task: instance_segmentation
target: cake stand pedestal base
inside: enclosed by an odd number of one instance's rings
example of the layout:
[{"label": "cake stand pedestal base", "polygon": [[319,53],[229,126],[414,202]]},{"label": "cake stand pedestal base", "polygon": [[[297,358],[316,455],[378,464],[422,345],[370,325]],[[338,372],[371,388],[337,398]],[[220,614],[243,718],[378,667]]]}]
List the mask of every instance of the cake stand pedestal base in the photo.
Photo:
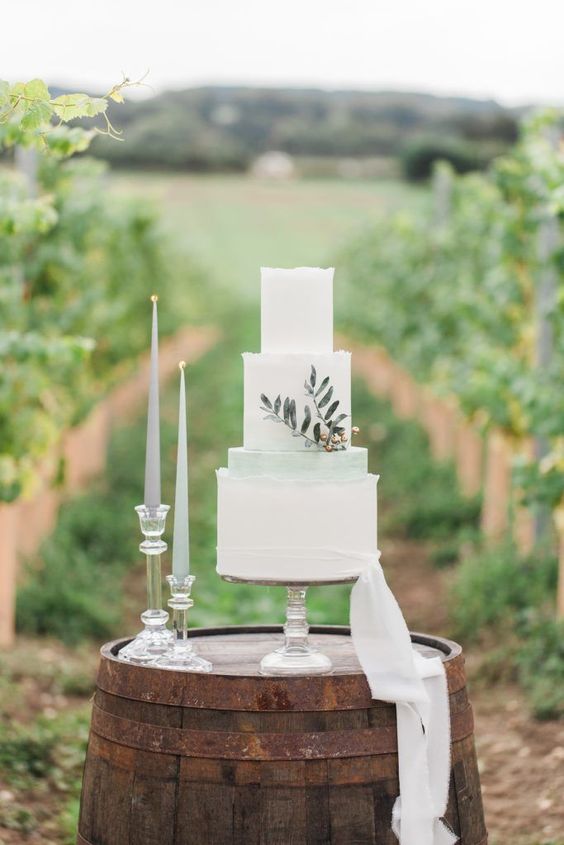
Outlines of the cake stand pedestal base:
[{"label": "cake stand pedestal base", "polygon": [[[309,625],[307,620],[306,593],[312,582],[296,582],[291,584],[268,580],[251,580],[222,575],[224,580],[237,583],[248,583],[267,586],[286,586],[287,593],[286,621],[284,627],[284,641],[283,646],[264,656],[260,663],[260,674],[270,676],[302,676],[323,675],[331,673],[333,666],[329,657],[318,650],[309,641]],[[334,584],[354,583],[356,577],[314,582],[314,586]]]},{"label": "cake stand pedestal base", "polygon": [[287,589],[288,597],[286,615],[286,622],[284,626],[284,643],[282,647],[268,654],[260,662],[260,673],[264,675],[282,676],[295,675],[312,675],[327,674],[331,672],[333,667],[330,659],[309,644],[309,626],[307,621],[306,594],[307,587],[299,588],[289,586]]}]

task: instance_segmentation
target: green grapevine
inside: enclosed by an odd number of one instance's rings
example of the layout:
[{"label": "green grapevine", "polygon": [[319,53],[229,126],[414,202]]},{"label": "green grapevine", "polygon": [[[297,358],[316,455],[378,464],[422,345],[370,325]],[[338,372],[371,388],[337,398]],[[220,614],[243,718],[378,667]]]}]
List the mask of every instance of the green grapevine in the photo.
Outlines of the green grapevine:
[{"label": "green grapevine", "polygon": [[463,411],[482,425],[500,427],[519,449],[519,442],[532,437],[542,440],[546,448],[542,460],[517,461],[517,483],[524,488],[526,501],[559,506],[564,494],[564,393],[561,386],[564,373],[564,250],[559,245],[547,259],[557,276],[558,292],[547,316],[553,336],[553,351],[549,365],[540,368],[535,361],[539,327],[537,298],[540,275],[546,270],[539,258],[539,232],[547,220],[555,220],[559,228],[564,215],[564,156],[562,148],[550,140],[558,121],[557,114],[546,114],[532,119],[524,128],[520,143],[507,155],[495,161],[489,173],[450,178],[452,185],[451,212],[440,227],[435,223],[431,209],[418,216],[403,214],[382,222],[351,245],[342,257],[347,276],[342,309],[349,326],[382,343],[396,359],[420,380],[457,397]]}]

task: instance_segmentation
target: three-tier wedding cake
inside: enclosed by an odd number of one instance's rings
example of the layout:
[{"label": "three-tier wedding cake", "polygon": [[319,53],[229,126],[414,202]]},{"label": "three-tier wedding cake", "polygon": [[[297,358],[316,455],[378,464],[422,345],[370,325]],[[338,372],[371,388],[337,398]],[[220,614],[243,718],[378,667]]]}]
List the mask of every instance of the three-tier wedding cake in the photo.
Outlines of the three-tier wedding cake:
[{"label": "three-tier wedding cake", "polygon": [[367,473],[367,450],[351,445],[351,353],[333,350],[333,269],[297,268],[292,270],[263,268],[261,275],[261,353],[244,353],[244,446],[228,449],[228,467],[218,470],[218,532],[217,571],[222,576],[251,581],[310,582],[345,579],[357,576],[377,550],[376,492],[377,476]]}]

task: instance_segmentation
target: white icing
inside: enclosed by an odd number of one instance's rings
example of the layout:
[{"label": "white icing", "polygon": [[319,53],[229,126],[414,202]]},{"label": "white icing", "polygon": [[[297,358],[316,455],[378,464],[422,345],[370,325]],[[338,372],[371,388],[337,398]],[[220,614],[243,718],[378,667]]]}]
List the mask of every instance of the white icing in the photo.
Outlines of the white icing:
[{"label": "white icing", "polygon": [[[294,437],[288,426],[265,418],[265,413],[261,408],[261,394],[265,394],[273,404],[279,394],[283,400],[288,396],[296,400],[298,431],[304,418],[304,407],[309,404],[312,414],[312,422],[307,435],[312,437],[313,426],[317,419],[312,399],[306,393],[303,382],[309,379],[312,365],[316,367],[317,375],[316,389],[320,386],[324,377],[329,376],[334,392],[330,402],[321,411],[324,415],[332,403],[338,399],[340,403],[336,413],[345,413],[349,416],[341,422],[350,443],[351,423],[351,352],[340,351],[324,354],[298,353],[294,354],[244,353],[244,448],[250,450],[283,451],[306,451],[305,440],[300,436]],[[316,399],[320,403],[324,393]],[[325,453],[328,459],[334,457]]]},{"label": "white icing", "polygon": [[218,471],[218,531],[217,570],[219,574],[254,580],[323,580],[355,576],[364,569],[366,556],[377,553],[377,501],[376,496],[377,476],[367,475],[360,480],[333,482],[279,480],[268,478],[233,478],[225,468]]},{"label": "white icing", "polygon": [[333,351],[333,268],[326,269],[306,267],[292,269],[261,268],[261,352],[283,353],[304,352],[327,353]]},{"label": "white icing", "polygon": [[229,448],[228,455],[229,476],[233,478],[264,476],[281,479],[328,481],[341,481],[364,478],[367,473],[368,456],[365,447],[350,447],[344,451],[335,452],[330,454],[316,449],[305,449],[301,452],[290,452],[247,450],[241,447]]}]

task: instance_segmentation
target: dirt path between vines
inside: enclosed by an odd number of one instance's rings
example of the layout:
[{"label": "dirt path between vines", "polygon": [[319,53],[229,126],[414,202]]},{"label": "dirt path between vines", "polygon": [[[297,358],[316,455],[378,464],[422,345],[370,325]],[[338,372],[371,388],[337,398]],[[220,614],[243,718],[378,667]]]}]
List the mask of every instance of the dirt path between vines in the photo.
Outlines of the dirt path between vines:
[{"label": "dirt path between vines", "polygon": [[[564,845],[564,722],[538,722],[532,718],[522,692],[515,684],[501,682],[493,685],[480,679],[482,656],[476,651],[468,650],[466,656],[471,701],[474,709],[476,741],[490,845]],[[410,629],[448,635],[447,596],[449,573],[433,568],[422,544],[408,541],[386,540],[383,563],[389,583],[401,606]]]}]

